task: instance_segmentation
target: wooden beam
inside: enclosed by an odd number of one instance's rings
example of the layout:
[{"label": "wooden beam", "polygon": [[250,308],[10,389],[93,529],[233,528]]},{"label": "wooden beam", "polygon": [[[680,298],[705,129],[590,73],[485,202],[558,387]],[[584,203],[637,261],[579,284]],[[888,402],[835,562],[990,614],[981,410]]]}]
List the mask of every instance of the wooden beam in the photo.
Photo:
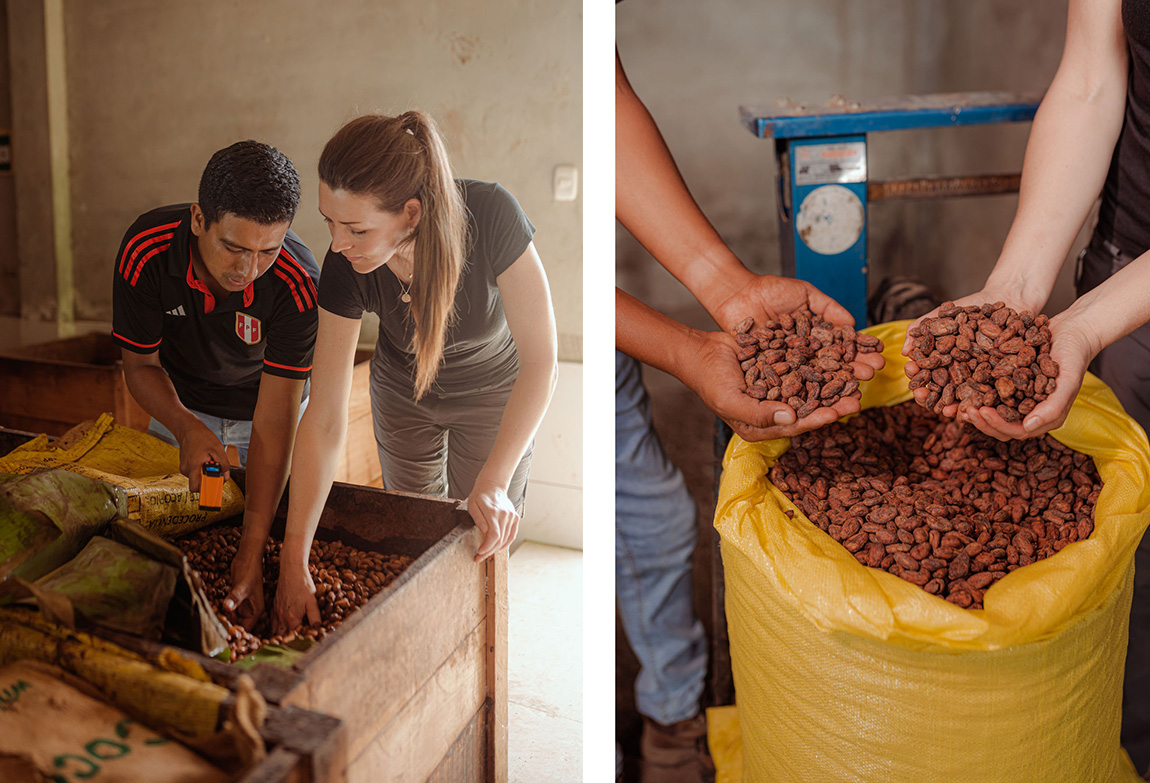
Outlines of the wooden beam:
[{"label": "wooden beam", "polygon": [[508,584],[507,580],[508,554],[506,549],[485,560],[486,572],[486,700],[488,715],[486,754],[486,780],[490,783],[506,783],[508,777],[507,754],[508,732],[508,689],[507,677],[508,655],[507,645],[508,631]]}]

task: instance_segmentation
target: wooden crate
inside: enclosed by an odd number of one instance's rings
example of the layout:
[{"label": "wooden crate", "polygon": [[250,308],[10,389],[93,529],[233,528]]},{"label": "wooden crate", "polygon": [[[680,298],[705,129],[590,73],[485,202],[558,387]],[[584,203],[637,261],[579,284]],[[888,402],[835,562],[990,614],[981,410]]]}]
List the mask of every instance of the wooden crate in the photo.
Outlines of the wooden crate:
[{"label": "wooden crate", "polygon": [[[268,703],[299,707],[342,719],[346,725],[347,779],[350,783],[385,781],[482,781],[503,783],[507,778],[507,552],[477,564],[472,559],[481,537],[466,512],[458,510],[454,501],[338,483],[333,486],[316,538],[338,540],[361,549],[412,556],[416,560],[396,579],[289,670],[261,663],[251,672]],[[279,536],[286,507],[282,505],[274,533]]]},{"label": "wooden crate", "polygon": [[349,405],[347,434],[335,477],[336,481],[367,486],[382,487],[382,474],[374,434],[369,387],[370,381],[370,360],[373,354],[373,349],[361,349],[356,351]]},{"label": "wooden crate", "polygon": [[[117,423],[142,431],[147,431],[150,417],[131,395],[124,379],[119,347],[109,334],[94,333],[0,352],[0,427],[61,435],[75,425],[106,412],[112,413]],[[350,403],[348,432],[335,477],[340,482],[382,487],[381,469],[375,444],[369,389],[369,367],[372,349],[356,352]]]},{"label": "wooden crate", "polygon": [[269,748],[267,757],[243,773],[235,783],[338,783],[342,782],[345,726],[340,720],[292,707],[282,709],[271,707],[268,712],[267,719],[260,733]]},{"label": "wooden crate", "polygon": [[146,432],[150,417],[130,395],[123,374],[119,348],[109,334],[94,333],[81,336],[8,350],[0,354],[0,426],[59,435],[81,422],[98,417],[101,413],[111,412],[119,424]]},{"label": "wooden crate", "polygon": [[[361,549],[412,556],[414,561],[405,571],[290,669],[260,663],[250,672],[266,700],[280,708],[296,707],[340,719],[345,725],[339,752],[325,767],[332,782],[422,781],[504,783],[507,779],[507,551],[476,565],[472,557],[482,538],[468,515],[453,501],[336,482],[332,489],[316,535],[321,540],[337,539]],[[28,440],[30,434],[0,428],[0,454]],[[287,493],[272,532],[282,537]],[[231,475],[244,487],[245,472],[237,469]],[[198,656],[208,669],[223,665]],[[240,524],[239,517],[219,524]]]}]

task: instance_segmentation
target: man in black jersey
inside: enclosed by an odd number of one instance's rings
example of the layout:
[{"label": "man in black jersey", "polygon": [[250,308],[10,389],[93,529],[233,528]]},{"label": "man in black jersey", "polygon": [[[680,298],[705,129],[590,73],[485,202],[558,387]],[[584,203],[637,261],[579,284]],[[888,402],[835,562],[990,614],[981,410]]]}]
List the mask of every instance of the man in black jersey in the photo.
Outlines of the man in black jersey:
[{"label": "man in black jersey", "polygon": [[126,380],[132,394],[152,417],[150,431],[180,448],[180,470],[188,477],[191,491],[199,491],[201,465],[210,460],[229,466],[225,446],[234,445],[247,468],[244,531],[233,565],[233,577],[243,575],[224,603],[245,626],[252,623],[264,610],[260,562],[270,525],[285,485],[298,418],[305,400],[317,325],[316,292],[319,270],[311,252],[289,228],[300,199],[299,175],[290,161],[273,146],[244,140],[215,153],[202,174],[197,203],[162,207],[141,215],[126,232],[114,265],[113,335],[121,347]]}]

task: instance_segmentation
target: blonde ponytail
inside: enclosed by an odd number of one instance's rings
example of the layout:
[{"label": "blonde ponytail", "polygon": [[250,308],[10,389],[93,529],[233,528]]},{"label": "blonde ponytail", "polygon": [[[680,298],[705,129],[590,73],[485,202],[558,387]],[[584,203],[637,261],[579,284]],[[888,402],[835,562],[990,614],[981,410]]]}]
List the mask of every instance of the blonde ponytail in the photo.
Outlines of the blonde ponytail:
[{"label": "blonde ponytail", "polygon": [[414,320],[412,351],[417,359],[414,383],[415,400],[421,399],[431,387],[441,366],[447,331],[455,319],[454,299],[466,256],[467,220],[463,200],[452,174],[445,145],[431,117],[415,109],[393,118],[373,114],[350,121],[326,144],[319,162],[319,179],[331,189],[372,196],[381,210],[395,214],[413,197],[421,202],[421,219],[409,240],[414,242],[414,274],[411,286],[411,313]]}]

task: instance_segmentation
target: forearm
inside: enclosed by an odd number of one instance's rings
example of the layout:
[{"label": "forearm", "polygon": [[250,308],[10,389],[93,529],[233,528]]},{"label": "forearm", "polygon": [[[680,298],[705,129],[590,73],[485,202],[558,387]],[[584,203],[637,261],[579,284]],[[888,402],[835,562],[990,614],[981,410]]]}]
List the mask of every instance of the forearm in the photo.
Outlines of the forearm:
[{"label": "forearm", "polygon": [[286,484],[291,460],[299,405],[297,401],[294,409],[270,420],[256,420],[253,427],[246,468],[246,482],[243,532],[240,549],[250,556],[261,556]]},{"label": "forearm", "polygon": [[648,307],[633,297],[617,288],[616,293],[616,348],[643,363],[682,379],[684,375],[683,368],[689,353],[687,347],[696,341],[696,331]]},{"label": "forearm", "polygon": [[342,415],[325,416],[322,411],[309,408],[300,424],[292,461],[289,506],[284,542],[281,554],[281,566],[293,566],[306,567],[311,545],[324,507],[333,482],[346,435],[347,419],[346,407],[342,409]]},{"label": "forearm", "polygon": [[160,422],[182,442],[189,427],[203,425],[195,415],[182,404],[168,375],[159,365],[144,365],[136,367],[125,367],[125,379],[129,390],[133,397],[148,414]]},{"label": "forearm", "polygon": [[1003,291],[1037,311],[1045,304],[1059,271],[1104,184],[1123,121],[1127,90],[1125,44],[1120,25],[1096,24],[1101,30],[1089,29],[1077,15],[1089,11],[1077,3],[1072,7],[1066,54],[1034,120],[1025,155],[1017,212],[998,262],[986,285]]},{"label": "forearm", "polygon": [[1056,317],[1060,331],[1071,330],[1084,335],[1088,342],[1091,356],[1150,320],[1150,253],[1146,253],[1113,275],[1103,283],[1077,299],[1067,310]]},{"label": "forearm", "polygon": [[753,276],[729,249],[692,198],[663,138],[650,114],[628,83],[617,58],[616,75],[616,216],[623,226],[712,313],[728,297]]},{"label": "forearm", "polygon": [[521,362],[518,376],[506,403],[496,438],[489,455],[475,482],[491,482],[506,490],[519,463],[532,440],[547,410],[557,382],[557,362],[553,359],[549,361]]}]

